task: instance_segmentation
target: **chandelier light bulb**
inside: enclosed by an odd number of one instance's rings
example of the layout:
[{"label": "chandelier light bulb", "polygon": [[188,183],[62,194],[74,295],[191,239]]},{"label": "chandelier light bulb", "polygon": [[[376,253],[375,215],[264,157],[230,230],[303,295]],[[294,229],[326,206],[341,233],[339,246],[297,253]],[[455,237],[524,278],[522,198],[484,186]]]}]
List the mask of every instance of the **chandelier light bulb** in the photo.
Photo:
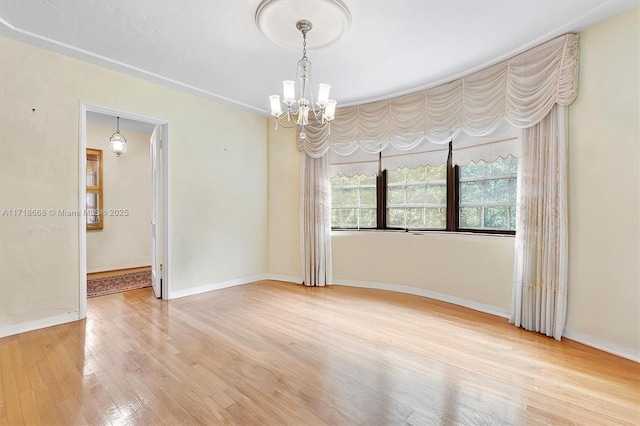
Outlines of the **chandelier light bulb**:
[{"label": "chandelier light bulb", "polygon": [[276,117],[279,117],[282,113],[280,102],[280,96],[278,95],[273,95],[269,97],[270,101],[271,110],[271,114]]},{"label": "chandelier light bulb", "polygon": [[289,105],[293,103],[295,100],[295,82],[291,80],[287,80],[283,81],[283,88],[284,100],[285,104]]},{"label": "chandelier light bulb", "polygon": [[318,98],[317,103],[321,108],[325,106],[328,100],[331,86],[330,85],[321,83],[319,86]]},{"label": "chandelier light bulb", "polygon": [[111,143],[112,147],[114,152],[118,153],[122,153],[124,146],[124,145],[121,141],[113,140]]},{"label": "chandelier light bulb", "polygon": [[337,102],[336,101],[332,99],[328,99],[327,102],[324,116],[326,120],[330,121],[334,119],[336,106]]}]

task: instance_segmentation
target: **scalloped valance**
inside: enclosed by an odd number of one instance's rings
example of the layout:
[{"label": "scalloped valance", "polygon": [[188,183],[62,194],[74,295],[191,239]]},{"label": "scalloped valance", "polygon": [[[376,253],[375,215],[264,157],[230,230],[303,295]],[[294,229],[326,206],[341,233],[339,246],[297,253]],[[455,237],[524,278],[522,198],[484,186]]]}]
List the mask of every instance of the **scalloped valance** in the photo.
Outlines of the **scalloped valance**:
[{"label": "scalloped valance", "polygon": [[391,144],[394,148],[404,151],[413,149],[424,140],[442,144],[454,139],[462,132],[472,136],[485,136],[507,123],[515,127],[526,128],[537,124],[550,112],[554,105],[570,105],[577,96],[579,56],[579,34],[567,34],[540,45],[512,58],[458,80],[421,92],[383,101],[338,109],[329,129],[318,131],[307,129],[308,138],[297,141],[298,149],[315,158],[321,157],[330,150],[339,155],[349,155],[360,149],[367,153],[378,153]]}]

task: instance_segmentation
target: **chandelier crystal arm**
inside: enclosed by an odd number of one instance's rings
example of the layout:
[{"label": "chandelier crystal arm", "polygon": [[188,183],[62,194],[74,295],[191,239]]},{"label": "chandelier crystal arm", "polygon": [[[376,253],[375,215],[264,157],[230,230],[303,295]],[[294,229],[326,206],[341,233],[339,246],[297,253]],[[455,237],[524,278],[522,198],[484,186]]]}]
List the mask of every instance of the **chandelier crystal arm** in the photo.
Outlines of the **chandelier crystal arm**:
[{"label": "chandelier crystal arm", "polygon": [[[309,89],[311,85],[311,64],[306,55],[306,36],[313,26],[311,22],[306,20],[301,20],[296,23],[296,28],[303,34],[303,55],[297,65],[297,78],[300,84],[300,97],[295,101],[295,80],[283,80],[283,95],[282,104],[279,95],[273,95],[269,97],[271,112],[276,122],[276,130],[278,125],[287,128],[299,127],[298,137],[302,139],[306,138],[305,126],[318,130],[330,125],[330,121],[334,120],[336,101],[329,98],[331,86],[327,84],[320,84],[318,93],[317,102],[314,103],[313,91]],[[287,119],[286,124],[281,119],[286,115]],[[286,108],[286,113],[282,107],[283,103]]]}]

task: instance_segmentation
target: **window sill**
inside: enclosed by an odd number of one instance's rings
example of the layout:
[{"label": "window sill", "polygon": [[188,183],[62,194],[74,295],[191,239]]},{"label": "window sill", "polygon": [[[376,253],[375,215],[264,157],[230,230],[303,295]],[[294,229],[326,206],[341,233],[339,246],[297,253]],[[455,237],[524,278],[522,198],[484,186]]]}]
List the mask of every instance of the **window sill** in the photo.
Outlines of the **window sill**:
[{"label": "window sill", "polygon": [[458,231],[432,230],[416,230],[394,229],[382,229],[364,228],[362,229],[332,229],[331,232],[342,233],[352,232],[355,233],[369,232],[380,233],[396,233],[409,234],[418,236],[427,235],[445,235],[468,236],[491,237],[501,237],[514,238],[516,234],[484,232],[479,231],[475,232],[462,230]]}]

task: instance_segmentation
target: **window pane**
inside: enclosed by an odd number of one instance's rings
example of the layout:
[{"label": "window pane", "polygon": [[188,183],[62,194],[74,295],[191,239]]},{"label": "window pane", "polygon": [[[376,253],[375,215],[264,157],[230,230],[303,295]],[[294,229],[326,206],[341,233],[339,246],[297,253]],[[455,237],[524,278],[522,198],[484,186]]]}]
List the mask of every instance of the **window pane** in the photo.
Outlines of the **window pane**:
[{"label": "window pane", "polygon": [[486,168],[486,163],[481,161],[477,163],[470,163],[469,165],[460,167],[460,175],[461,179],[474,178],[480,178],[484,177]]},{"label": "window pane", "polygon": [[420,166],[415,169],[407,169],[406,175],[407,177],[407,182],[419,182],[421,183],[425,181],[425,173],[426,171],[424,167]]},{"label": "window pane", "polygon": [[406,208],[406,228],[425,228],[424,208]]},{"label": "window pane", "polygon": [[506,159],[499,158],[491,163],[479,162],[460,167],[459,204],[459,228],[467,229],[515,230],[515,221],[517,182],[517,159],[510,156]]},{"label": "window pane", "polygon": [[360,188],[360,206],[369,206],[376,207],[376,187],[366,187],[364,188]]},{"label": "window pane", "polygon": [[364,228],[376,228],[376,176],[357,175],[352,177],[344,176],[335,176],[331,178],[332,227],[353,229]]},{"label": "window pane", "polygon": [[405,228],[405,208],[387,208],[387,227],[396,227]]},{"label": "window pane", "polygon": [[[387,226],[415,229],[436,228],[446,228],[446,166],[443,164],[437,167],[420,166],[413,169],[403,168],[388,172],[387,204],[389,207],[387,211]],[[433,212],[428,208],[434,208]]]},{"label": "window pane", "polygon": [[446,229],[446,207],[439,207],[437,208],[427,208],[425,211],[425,227],[431,229]]},{"label": "window pane", "polygon": [[389,170],[387,173],[387,180],[388,184],[399,183],[404,183],[405,181],[405,168],[399,168],[395,170]]},{"label": "window pane", "polygon": [[356,188],[348,188],[342,190],[342,205],[347,206],[357,206],[358,204],[358,189]]},{"label": "window pane", "polygon": [[342,226],[340,227],[347,228],[358,228],[358,218],[357,209],[342,209]]},{"label": "window pane", "polygon": [[427,188],[424,184],[422,185],[412,185],[406,187],[406,197],[407,195],[406,202],[409,204],[420,204],[424,205],[427,201]]},{"label": "window pane", "polygon": [[371,209],[360,209],[360,228],[375,228],[377,220],[376,215],[376,209],[375,208]]},{"label": "window pane", "polygon": [[427,185],[428,194],[427,201],[429,204],[433,204],[446,205],[446,196],[447,198],[446,189],[446,184],[437,184],[433,185]]},{"label": "window pane", "polygon": [[401,186],[395,187],[388,186],[387,203],[390,205],[400,205],[405,203],[405,187]]},{"label": "window pane", "polygon": [[482,203],[483,191],[483,181],[472,181],[468,182],[460,182],[460,200],[461,204],[474,203]]},{"label": "window pane", "polygon": [[446,166],[447,165],[443,164],[437,167],[428,166],[427,169],[427,179],[430,181],[446,181],[447,176],[446,175]]},{"label": "window pane", "polygon": [[509,225],[508,214],[508,208],[504,206],[498,207],[485,207],[484,216],[484,226],[486,229],[490,229],[507,230]]},{"label": "window pane", "polygon": [[343,190],[339,187],[332,187],[331,199],[332,205],[333,206],[340,206],[344,205],[342,194]]},{"label": "window pane", "polygon": [[87,192],[86,194],[87,224],[92,225],[96,225],[100,223],[99,212],[97,211],[99,207],[99,194],[95,192]]},{"label": "window pane", "polygon": [[341,217],[342,217],[341,210],[339,209],[332,208],[331,213],[331,219],[332,227],[341,227],[341,222],[342,224]]},{"label": "window pane", "polygon": [[459,226],[461,228],[482,228],[482,207],[473,206],[460,207]]},{"label": "window pane", "polygon": [[376,185],[376,176],[374,176],[360,175],[360,185],[370,185],[375,187]]},{"label": "window pane", "polygon": [[89,210],[94,210],[98,209],[98,194],[94,192],[88,192],[86,195],[86,208]]},{"label": "window pane", "polygon": [[343,176],[342,179],[342,185],[347,186],[357,186],[358,184],[358,180],[359,180],[357,175],[353,175],[355,176]]},{"label": "window pane", "polygon": [[[508,158],[507,160],[499,158],[489,165],[489,176],[500,176],[509,175],[509,171],[511,162]],[[508,157],[511,158],[513,157]]]},{"label": "window pane", "polygon": [[508,202],[510,194],[509,189],[509,179],[493,179],[489,180],[485,180],[484,197],[484,203],[493,203]]}]

